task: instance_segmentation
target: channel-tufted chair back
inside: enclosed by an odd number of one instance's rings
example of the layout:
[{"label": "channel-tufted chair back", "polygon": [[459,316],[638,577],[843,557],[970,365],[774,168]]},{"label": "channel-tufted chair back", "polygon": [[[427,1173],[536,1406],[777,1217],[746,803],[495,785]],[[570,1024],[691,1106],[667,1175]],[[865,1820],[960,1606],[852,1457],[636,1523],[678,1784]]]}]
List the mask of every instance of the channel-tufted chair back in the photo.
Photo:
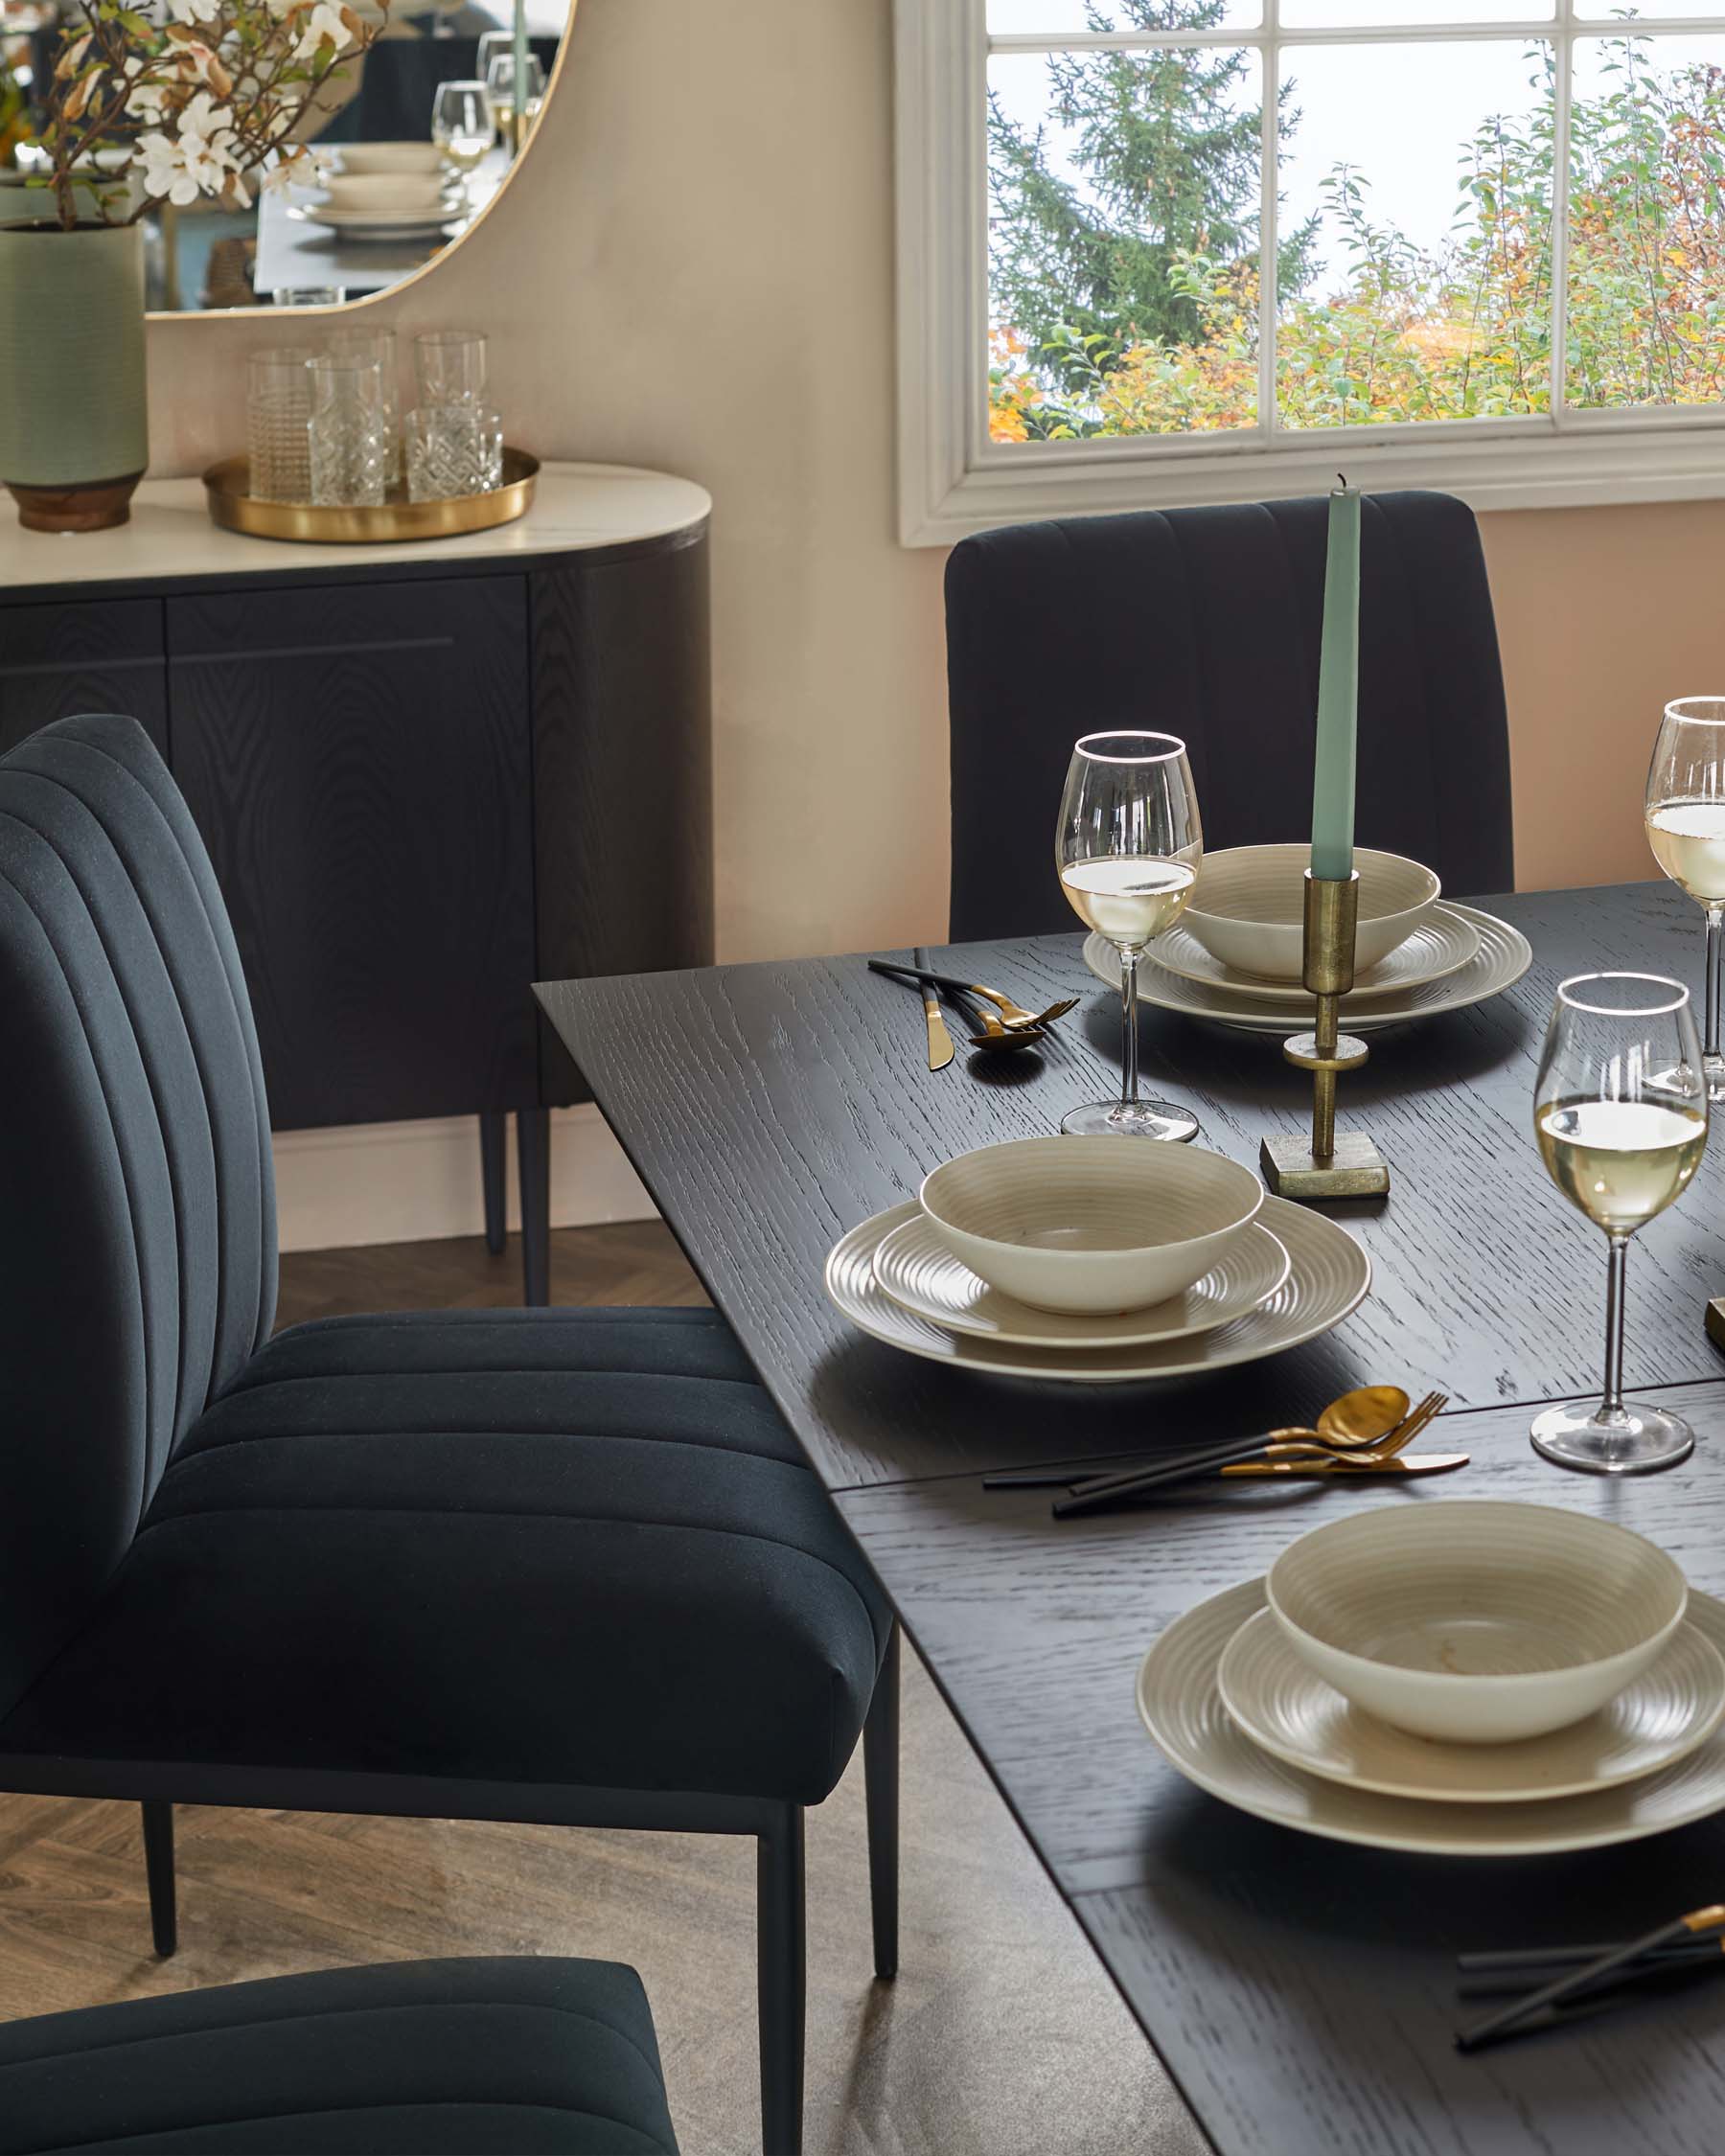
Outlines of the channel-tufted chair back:
[{"label": "channel-tufted chair back", "polygon": [[160,756],[132,719],[103,716],[66,720],[34,734],[0,761],[0,1016],[5,1041],[0,1160],[0,1709],[4,1711],[79,1621],[126,1551],[179,1436],[271,1331],[277,1263],[272,1167],[262,1066],[239,956],[204,846]]},{"label": "channel-tufted chair back", "polygon": [[[945,578],[953,792],[952,938],[1056,932],[1076,926],[1058,885],[1052,851],[1056,814],[1072,741],[1086,732],[1127,726],[1167,731],[1188,741],[1208,849],[1303,838],[1308,835],[1328,502],[1319,498],[1028,524],[978,535],[954,548]],[[1513,885],[1509,764],[1504,690],[1489,586],[1475,518],[1463,502],[1433,493],[1368,494],[1363,505],[1357,837],[1361,843],[1413,856],[1432,866],[1458,899]]]}]

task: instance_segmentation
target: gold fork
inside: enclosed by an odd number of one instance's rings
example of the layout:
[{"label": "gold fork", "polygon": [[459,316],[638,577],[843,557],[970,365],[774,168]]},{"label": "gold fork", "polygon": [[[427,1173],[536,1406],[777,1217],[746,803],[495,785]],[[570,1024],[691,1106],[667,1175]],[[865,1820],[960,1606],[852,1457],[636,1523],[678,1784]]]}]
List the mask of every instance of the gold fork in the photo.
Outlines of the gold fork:
[{"label": "gold fork", "polygon": [[1435,1390],[1424,1396],[1384,1440],[1368,1450],[1340,1454],[1309,1440],[1267,1444],[1259,1459],[1222,1468],[1224,1474],[1255,1471],[1261,1464],[1311,1462],[1345,1472],[1367,1472],[1389,1463],[1430,1425],[1448,1404],[1448,1395]]}]

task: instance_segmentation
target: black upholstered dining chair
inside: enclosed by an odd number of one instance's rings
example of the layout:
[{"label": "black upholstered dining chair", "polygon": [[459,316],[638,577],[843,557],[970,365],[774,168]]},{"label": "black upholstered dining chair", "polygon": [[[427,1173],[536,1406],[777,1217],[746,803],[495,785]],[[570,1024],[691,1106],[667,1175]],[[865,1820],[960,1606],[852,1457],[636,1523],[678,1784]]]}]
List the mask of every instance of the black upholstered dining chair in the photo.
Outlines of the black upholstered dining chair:
[{"label": "black upholstered dining chair", "polygon": [[173,1946],[172,1801],[733,1833],[756,1839],[762,2097],[768,2156],[800,2145],[804,1977],[803,1810],[830,1793],[864,1728],[876,1970],[896,1967],[897,1638],[874,1580],[722,1319],[713,1311],[475,1311],[317,1320],[271,1337],[277,1256],[268,1122],[245,981],[205,852],[165,766],[132,721],[100,716],[50,725],[0,760],[0,996],[8,1036],[0,1135],[0,1364],[8,1382],[0,1464],[0,1790],[141,1800],[157,1948]]},{"label": "black upholstered dining chair", "polygon": [[[946,607],[952,766],[952,940],[1063,931],[1075,926],[1053,869],[1053,828],[1071,743],[1085,732],[1136,725],[1187,740],[1208,849],[1301,838],[1308,835],[1328,501],[1322,498],[1053,521],[999,529],[961,540],[947,563]],[[1363,508],[1357,837],[1361,843],[1409,855],[1430,864],[1458,898],[1513,886],[1508,736],[1493,609],[1476,521],[1464,503],[1438,493],[1367,494]]]},{"label": "black upholstered dining chair", "polygon": [[653,2020],[636,1972],[620,1964],[544,1958],[412,1962],[324,1971],[102,2006],[0,2025],[0,2156],[150,2150],[182,2156],[677,2156]]}]

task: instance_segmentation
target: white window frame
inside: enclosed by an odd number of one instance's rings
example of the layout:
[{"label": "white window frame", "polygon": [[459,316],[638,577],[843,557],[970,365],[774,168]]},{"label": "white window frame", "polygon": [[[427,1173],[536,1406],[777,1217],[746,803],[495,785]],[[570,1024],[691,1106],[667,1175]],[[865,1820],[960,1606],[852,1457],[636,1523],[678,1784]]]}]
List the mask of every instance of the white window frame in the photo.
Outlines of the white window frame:
[{"label": "white window frame", "polygon": [[[1550,39],[1566,55],[1577,39],[1612,34],[1618,23],[1576,16],[1575,0],[1558,0],[1550,20],[1364,31],[1282,30],[1277,0],[1263,0],[1263,23],[1253,31],[988,35],[986,0],[896,0],[900,532],[906,546],[950,544],[972,531],[1034,517],[1295,496],[1327,491],[1340,465],[1365,489],[1429,487],[1456,493],[1479,511],[1725,497],[1725,406],[1582,411],[1564,408],[1554,393],[1552,412],[1527,417],[1292,430],[1276,426],[1270,338],[1261,337],[1259,425],[1227,432],[1059,443],[998,444],[988,439],[987,64],[990,52],[1221,46],[1257,50],[1263,64],[1264,263],[1275,249],[1276,85],[1282,45]],[[1694,35],[1725,34],[1725,12],[1697,18],[1662,17],[1649,0],[1635,31]],[[1555,144],[1559,172],[1567,166],[1571,69],[1560,67]],[[1553,235],[1555,305],[1565,290],[1567,218],[1556,218]],[[1552,338],[1553,392],[1561,388],[1562,338]],[[1263,275],[1266,315],[1274,287]]]}]

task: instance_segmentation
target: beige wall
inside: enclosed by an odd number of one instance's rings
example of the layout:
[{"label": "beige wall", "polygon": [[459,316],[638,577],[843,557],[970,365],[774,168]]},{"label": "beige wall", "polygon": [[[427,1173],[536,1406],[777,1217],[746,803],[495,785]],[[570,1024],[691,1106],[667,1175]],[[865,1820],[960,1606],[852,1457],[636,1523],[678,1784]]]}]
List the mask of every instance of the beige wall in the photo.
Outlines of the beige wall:
[{"label": "beige wall", "polygon": [[[474,241],[380,311],[401,329],[471,322],[491,332],[495,385],[514,438],[544,455],[634,462],[686,472],[713,492],[719,906],[721,951],[739,958],[938,938],[946,910],[946,750],[939,552],[901,550],[894,539],[890,0],[581,0],[563,79],[528,164]],[[1650,733],[1661,700],[1725,681],[1716,585],[1725,561],[1725,506],[1497,515],[1485,528],[1510,693],[1522,883],[1607,881],[1645,871],[1637,807]],[[150,331],[155,470],[186,472],[241,441],[243,354],[271,337],[267,324],[159,321]]]}]

